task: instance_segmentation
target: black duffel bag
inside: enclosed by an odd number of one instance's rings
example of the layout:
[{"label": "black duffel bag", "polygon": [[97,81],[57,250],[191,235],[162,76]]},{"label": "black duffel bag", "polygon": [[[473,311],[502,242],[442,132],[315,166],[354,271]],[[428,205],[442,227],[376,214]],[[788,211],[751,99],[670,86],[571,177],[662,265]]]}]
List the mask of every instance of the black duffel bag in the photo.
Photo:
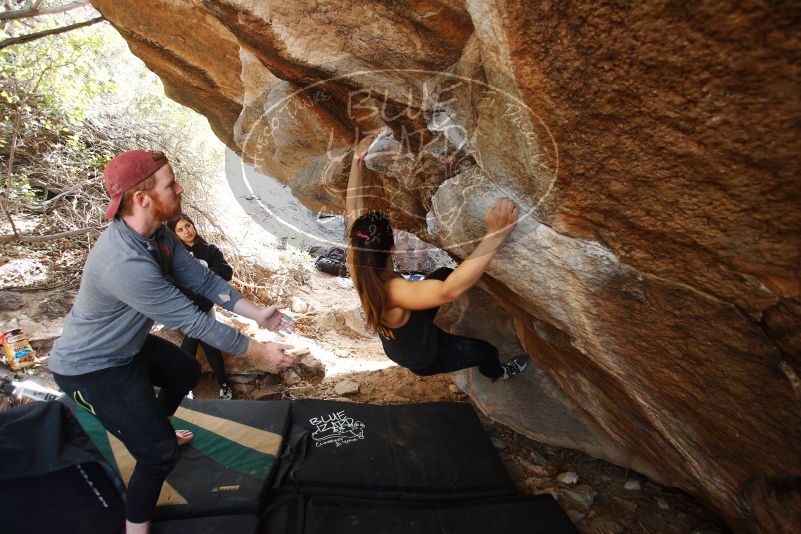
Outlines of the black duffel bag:
[{"label": "black duffel bag", "polygon": [[348,272],[346,264],[346,253],[344,249],[336,247],[332,248],[324,255],[319,256],[315,262],[316,268],[324,272],[335,276],[348,277]]}]

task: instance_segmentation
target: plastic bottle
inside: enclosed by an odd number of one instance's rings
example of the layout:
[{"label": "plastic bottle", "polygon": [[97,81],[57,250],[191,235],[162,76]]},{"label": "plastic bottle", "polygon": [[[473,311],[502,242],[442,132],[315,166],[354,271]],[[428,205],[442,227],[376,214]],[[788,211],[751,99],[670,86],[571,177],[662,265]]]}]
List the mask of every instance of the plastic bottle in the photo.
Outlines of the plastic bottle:
[{"label": "plastic bottle", "polygon": [[26,380],[22,382],[16,381],[11,381],[11,385],[13,389],[13,394],[18,397],[23,396],[34,400],[45,401],[55,400],[61,397],[64,393],[43,386],[31,380]]}]

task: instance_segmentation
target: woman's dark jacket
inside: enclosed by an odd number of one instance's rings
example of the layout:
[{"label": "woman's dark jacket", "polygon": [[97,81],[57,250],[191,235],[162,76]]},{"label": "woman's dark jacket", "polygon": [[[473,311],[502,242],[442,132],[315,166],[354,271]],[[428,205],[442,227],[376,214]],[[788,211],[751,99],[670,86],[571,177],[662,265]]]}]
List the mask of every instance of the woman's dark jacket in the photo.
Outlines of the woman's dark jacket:
[{"label": "woman's dark jacket", "polygon": [[[204,241],[198,238],[193,246],[185,248],[197,259],[205,261],[209,269],[226,281],[230,281],[233,274],[233,269],[227,262],[220,250],[214,244],[208,244]],[[205,297],[195,294],[190,291],[178,288],[196,304],[201,311],[207,312],[213,307],[213,303]]]}]

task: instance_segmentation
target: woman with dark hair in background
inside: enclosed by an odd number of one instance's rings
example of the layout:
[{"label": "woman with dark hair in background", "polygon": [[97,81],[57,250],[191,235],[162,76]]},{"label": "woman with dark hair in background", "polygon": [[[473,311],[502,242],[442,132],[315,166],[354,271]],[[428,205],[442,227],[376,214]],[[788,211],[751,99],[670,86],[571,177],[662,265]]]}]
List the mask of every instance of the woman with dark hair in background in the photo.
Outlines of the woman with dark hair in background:
[{"label": "woman with dark hair in background", "polygon": [[[189,252],[203,265],[226,281],[230,281],[234,270],[227,262],[221,251],[214,245],[209,243],[197,233],[194,223],[187,215],[182,213],[178,220],[168,222],[168,226],[182,242]],[[230,400],[233,396],[233,392],[227,382],[223,356],[220,350],[200,340],[185,336],[180,348],[195,358],[199,343],[202,346],[208,362],[220,387],[219,394],[219,399]],[[180,289],[197,305],[200,310],[214,318],[213,303],[205,297]]]},{"label": "woman with dark hair in background", "polygon": [[400,365],[421,376],[450,372],[476,366],[483,375],[493,380],[510,378],[527,368],[528,356],[518,356],[501,364],[497,348],[486,341],[447,333],[434,325],[434,319],[440,306],[456,299],[476,284],[489,265],[495,254],[516,225],[519,210],[509,199],[503,198],[488,210],[485,218],[486,234],[475,249],[456,269],[440,268],[421,281],[409,281],[394,271],[392,258],[395,248],[392,228],[384,215],[376,211],[364,213],[363,160],[375,136],[371,135],[361,140],[354,151],[346,199],[346,210],[349,222],[348,258],[350,273],[363,307],[368,327],[378,333],[387,356]]}]

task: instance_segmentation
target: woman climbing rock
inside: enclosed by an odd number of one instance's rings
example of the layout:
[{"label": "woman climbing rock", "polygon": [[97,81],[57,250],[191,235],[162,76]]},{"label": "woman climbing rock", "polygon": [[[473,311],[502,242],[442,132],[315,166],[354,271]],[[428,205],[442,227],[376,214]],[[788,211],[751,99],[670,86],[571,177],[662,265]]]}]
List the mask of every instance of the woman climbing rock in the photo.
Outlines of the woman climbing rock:
[{"label": "woman climbing rock", "polygon": [[394,271],[392,258],[395,251],[393,233],[390,223],[382,213],[375,211],[364,212],[364,158],[375,136],[370,134],[359,142],[354,152],[347,190],[346,207],[349,223],[348,239],[350,272],[363,307],[368,327],[377,332],[388,357],[418,375],[425,376],[459,370],[476,366],[483,375],[493,380],[510,378],[526,368],[528,360],[526,356],[515,357],[501,364],[497,348],[486,341],[450,334],[435,326],[433,321],[440,306],[456,299],[476,284],[489,265],[495,254],[516,225],[519,210],[510,200],[503,198],[487,211],[485,218],[486,234],[475,249],[456,269],[439,268],[421,281],[409,281]]}]

